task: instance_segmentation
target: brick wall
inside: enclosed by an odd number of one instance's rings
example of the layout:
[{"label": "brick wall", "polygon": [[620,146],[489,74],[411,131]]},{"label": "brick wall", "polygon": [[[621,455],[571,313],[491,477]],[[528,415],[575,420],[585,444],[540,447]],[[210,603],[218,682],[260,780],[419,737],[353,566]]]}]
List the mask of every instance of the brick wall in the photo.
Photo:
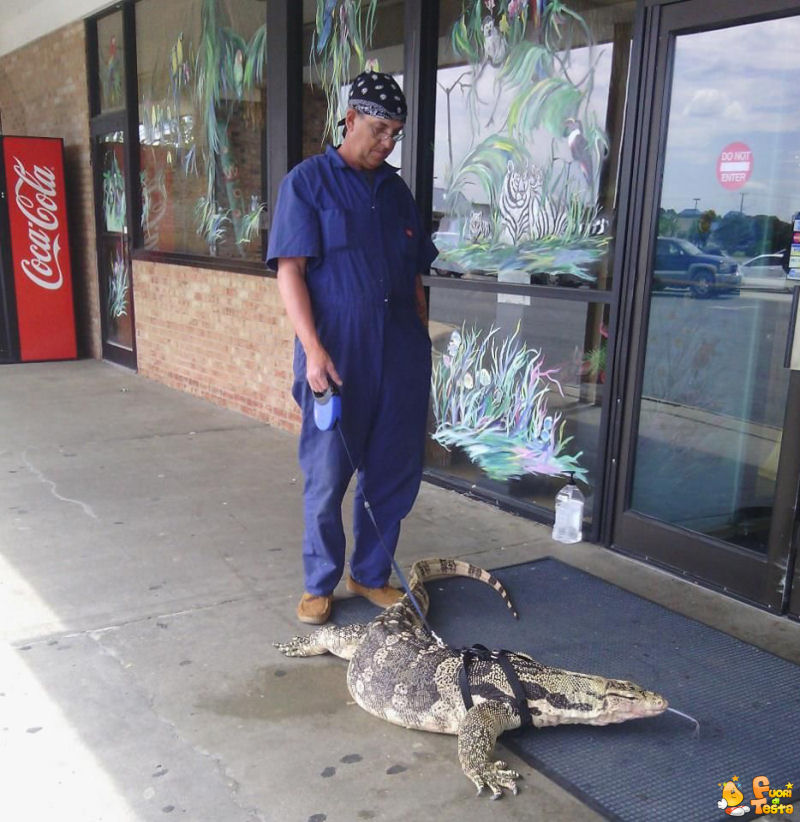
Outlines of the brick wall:
[{"label": "brick wall", "polygon": [[70,228],[79,356],[100,357],[100,326],[91,169],[84,26],[82,22],[76,22],[0,58],[0,108],[3,132],[8,135],[63,137],[65,149],[65,170]]},{"label": "brick wall", "polygon": [[133,274],[138,368],[142,375],[293,432],[299,432],[299,415],[290,394],[293,332],[286,317],[274,278],[140,261],[133,261]]}]

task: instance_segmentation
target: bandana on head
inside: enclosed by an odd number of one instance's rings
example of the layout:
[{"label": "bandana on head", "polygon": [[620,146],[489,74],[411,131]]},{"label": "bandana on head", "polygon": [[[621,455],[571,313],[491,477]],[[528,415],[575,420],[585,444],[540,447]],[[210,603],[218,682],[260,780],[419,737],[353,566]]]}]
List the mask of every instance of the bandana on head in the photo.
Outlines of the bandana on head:
[{"label": "bandana on head", "polygon": [[390,74],[371,71],[358,74],[352,84],[348,101],[348,107],[368,116],[405,122],[407,114],[407,106],[404,94],[395,80]]}]

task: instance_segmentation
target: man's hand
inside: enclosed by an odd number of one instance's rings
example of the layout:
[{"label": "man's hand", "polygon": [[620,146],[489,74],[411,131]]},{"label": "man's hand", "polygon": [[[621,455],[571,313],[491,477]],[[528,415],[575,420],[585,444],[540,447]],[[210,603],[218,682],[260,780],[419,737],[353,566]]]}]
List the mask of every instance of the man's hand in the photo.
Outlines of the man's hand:
[{"label": "man's hand", "polygon": [[342,381],[337,372],[334,364],[327,352],[320,344],[319,345],[306,350],[306,375],[309,385],[314,392],[321,393],[327,390],[330,380],[338,386],[342,386]]}]

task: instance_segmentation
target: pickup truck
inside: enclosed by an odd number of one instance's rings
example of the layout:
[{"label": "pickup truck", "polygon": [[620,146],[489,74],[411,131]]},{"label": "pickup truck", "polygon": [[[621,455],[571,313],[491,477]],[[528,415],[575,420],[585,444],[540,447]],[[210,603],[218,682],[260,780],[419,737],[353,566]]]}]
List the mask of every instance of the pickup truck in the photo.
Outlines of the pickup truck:
[{"label": "pickup truck", "polygon": [[657,237],[653,273],[653,286],[657,290],[667,287],[689,288],[694,297],[706,298],[716,294],[726,292],[739,293],[742,279],[737,262],[729,258],[704,252],[685,239],[666,237]]}]

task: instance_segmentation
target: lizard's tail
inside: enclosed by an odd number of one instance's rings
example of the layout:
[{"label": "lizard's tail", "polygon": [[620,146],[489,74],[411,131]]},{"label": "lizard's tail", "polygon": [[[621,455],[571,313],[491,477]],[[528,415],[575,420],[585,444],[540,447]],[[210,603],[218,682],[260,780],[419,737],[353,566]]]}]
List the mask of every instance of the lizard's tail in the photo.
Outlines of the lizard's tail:
[{"label": "lizard's tail", "polygon": [[509,594],[501,582],[488,571],[480,567],[464,561],[450,558],[431,558],[415,562],[412,566],[408,581],[412,592],[419,603],[427,612],[428,596],[423,583],[431,580],[448,577],[467,577],[475,579],[491,586],[502,598],[515,619],[519,618],[518,614],[511,601]]}]

